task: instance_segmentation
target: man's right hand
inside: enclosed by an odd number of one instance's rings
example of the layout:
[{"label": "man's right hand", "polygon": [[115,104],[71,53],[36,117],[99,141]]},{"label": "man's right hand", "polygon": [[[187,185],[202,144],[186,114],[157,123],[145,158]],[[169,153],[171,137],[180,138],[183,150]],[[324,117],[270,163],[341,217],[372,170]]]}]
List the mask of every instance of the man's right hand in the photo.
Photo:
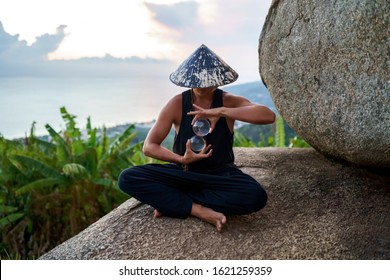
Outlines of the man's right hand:
[{"label": "man's right hand", "polygon": [[210,157],[212,154],[211,144],[210,144],[206,146],[198,153],[194,152],[191,148],[190,145],[191,141],[189,140],[187,140],[186,145],[186,149],[185,153],[182,158],[182,163],[183,165],[187,165],[194,162]]}]

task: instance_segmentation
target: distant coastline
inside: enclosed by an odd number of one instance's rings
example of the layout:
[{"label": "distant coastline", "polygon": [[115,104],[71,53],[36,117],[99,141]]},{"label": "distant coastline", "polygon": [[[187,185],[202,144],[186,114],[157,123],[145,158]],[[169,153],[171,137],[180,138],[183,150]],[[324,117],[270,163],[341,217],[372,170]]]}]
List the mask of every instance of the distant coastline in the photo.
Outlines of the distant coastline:
[{"label": "distant coastline", "polygon": [[[31,123],[36,122],[35,131],[36,135],[44,137],[46,133],[45,124],[51,125],[58,132],[64,127],[59,110],[60,106],[65,106],[70,114],[77,116],[76,121],[80,129],[84,129],[87,118],[91,118],[92,126],[98,128],[106,127],[109,135],[114,135],[119,133],[130,124],[135,124],[140,131],[151,128],[160,109],[173,95],[178,93],[181,89],[173,86],[165,81],[155,80],[151,84],[150,79],[118,79],[82,78],[78,79],[20,78],[11,79],[1,78],[0,83],[0,96],[3,102],[0,106],[0,132],[6,139],[16,139],[23,138],[30,133]],[[266,88],[260,81],[220,87],[231,93],[243,96],[253,102],[262,104],[270,108],[277,114],[275,106]],[[237,122],[236,128],[242,127],[243,123]]]}]

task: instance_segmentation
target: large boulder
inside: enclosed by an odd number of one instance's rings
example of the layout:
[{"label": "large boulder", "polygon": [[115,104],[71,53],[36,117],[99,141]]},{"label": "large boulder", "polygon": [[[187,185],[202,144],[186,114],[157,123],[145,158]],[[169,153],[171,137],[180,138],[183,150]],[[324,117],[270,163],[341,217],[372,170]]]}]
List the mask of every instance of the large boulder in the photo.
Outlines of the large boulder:
[{"label": "large boulder", "polygon": [[339,163],[332,162],[313,149],[240,148],[235,150],[237,166],[261,182],[269,194],[268,204],[263,210],[249,215],[237,216],[228,216],[228,222],[221,234],[212,226],[192,217],[183,220],[164,217],[153,219],[152,208],[131,199],[77,235],[44,255],[39,259],[229,259],[390,259],[390,178],[363,170],[345,166]]},{"label": "large boulder", "polygon": [[291,127],[317,150],[328,156],[362,166],[390,168],[390,6],[388,0],[340,0],[330,1],[326,0],[306,1],[293,0],[287,1],[279,0],[272,3],[259,40],[259,69],[261,76],[271,95],[279,112]]}]

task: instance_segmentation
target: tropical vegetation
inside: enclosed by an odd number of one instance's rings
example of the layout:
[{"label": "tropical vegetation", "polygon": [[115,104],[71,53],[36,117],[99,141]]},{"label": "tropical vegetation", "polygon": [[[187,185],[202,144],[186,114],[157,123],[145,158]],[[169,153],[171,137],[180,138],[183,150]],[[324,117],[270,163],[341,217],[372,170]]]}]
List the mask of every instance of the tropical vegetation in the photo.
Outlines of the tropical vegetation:
[{"label": "tropical vegetation", "polygon": [[65,108],[61,108],[62,117],[65,123],[65,130],[57,132],[49,125],[45,126],[50,136],[48,140],[43,140],[34,134],[34,123],[31,129],[30,135],[24,139],[11,141],[0,136],[0,257],[5,258],[17,258],[28,259],[35,258],[77,233],[110,211],[129,197],[117,189],[116,182],[121,170],[130,166],[151,162],[151,158],[146,158],[142,152],[142,142],[131,144],[135,136],[134,125],[130,125],[120,134],[112,138],[108,138],[106,129],[98,130],[92,126],[89,118],[84,132],[76,126],[75,116],[69,114]]},{"label": "tropical vegetation", "polygon": [[234,147],[279,147],[302,148],[306,148],[311,146],[307,143],[292,130],[284,121],[282,117],[278,115],[274,124],[270,125],[247,125],[243,126],[235,131],[234,136]]}]

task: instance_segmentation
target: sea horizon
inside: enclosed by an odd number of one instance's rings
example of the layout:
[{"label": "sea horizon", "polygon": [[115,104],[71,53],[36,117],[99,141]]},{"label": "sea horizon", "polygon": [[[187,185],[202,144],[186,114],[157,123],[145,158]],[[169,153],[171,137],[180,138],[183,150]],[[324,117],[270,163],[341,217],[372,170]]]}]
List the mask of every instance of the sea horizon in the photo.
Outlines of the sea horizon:
[{"label": "sea horizon", "polygon": [[[187,89],[178,87],[171,83],[167,77],[141,77],[136,77],[0,77],[0,134],[7,139],[21,138],[30,134],[31,126],[35,121],[35,135],[39,136],[48,135],[44,125],[48,124],[58,131],[63,129],[65,125],[61,117],[60,108],[65,107],[70,114],[76,116],[76,123],[80,129],[84,129],[90,116],[92,127],[99,128],[105,127],[110,128],[130,124],[151,124],[157,117],[160,111],[169,99]],[[233,86],[235,87],[249,82],[241,83],[237,82]]]},{"label": "sea horizon", "polygon": [[133,123],[148,123],[156,119],[161,108],[169,99],[180,92],[181,88],[176,87],[164,78],[143,78],[83,77],[79,78],[47,77],[0,77],[0,134],[7,139],[21,138],[30,133],[31,126],[35,121],[35,135],[47,135],[45,125],[49,123],[55,130],[61,130],[64,126],[60,111],[60,107],[65,107],[70,114],[76,116],[77,125],[81,129],[85,128],[89,116],[92,126],[97,128],[106,127],[113,127]]}]

